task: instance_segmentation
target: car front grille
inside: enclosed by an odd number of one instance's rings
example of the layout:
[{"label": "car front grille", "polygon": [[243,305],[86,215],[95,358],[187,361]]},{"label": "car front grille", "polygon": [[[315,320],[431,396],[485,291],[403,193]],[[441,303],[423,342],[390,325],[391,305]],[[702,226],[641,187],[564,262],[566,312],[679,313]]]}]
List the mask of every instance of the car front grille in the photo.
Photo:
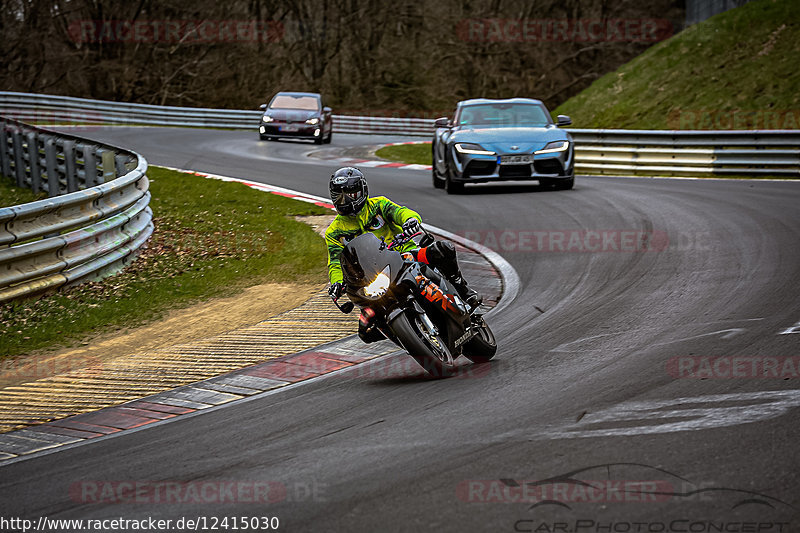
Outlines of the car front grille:
[{"label": "car front grille", "polygon": [[527,165],[509,165],[501,166],[500,169],[499,176],[505,178],[527,178],[531,177],[532,173],[531,165],[525,164]]}]

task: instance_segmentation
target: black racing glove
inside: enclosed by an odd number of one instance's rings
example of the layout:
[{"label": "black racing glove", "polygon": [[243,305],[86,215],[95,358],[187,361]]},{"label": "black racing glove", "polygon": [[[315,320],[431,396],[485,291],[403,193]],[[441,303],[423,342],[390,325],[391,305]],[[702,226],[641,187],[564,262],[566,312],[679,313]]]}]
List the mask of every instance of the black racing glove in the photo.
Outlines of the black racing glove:
[{"label": "black racing glove", "polygon": [[415,218],[411,218],[405,222],[402,226],[403,231],[408,237],[422,231],[421,222]]},{"label": "black racing glove", "polygon": [[334,299],[338,299],[343,294],[344,290],[344,284],[340,282],[336,282],[331,285],[328,290],[329,296]]}]

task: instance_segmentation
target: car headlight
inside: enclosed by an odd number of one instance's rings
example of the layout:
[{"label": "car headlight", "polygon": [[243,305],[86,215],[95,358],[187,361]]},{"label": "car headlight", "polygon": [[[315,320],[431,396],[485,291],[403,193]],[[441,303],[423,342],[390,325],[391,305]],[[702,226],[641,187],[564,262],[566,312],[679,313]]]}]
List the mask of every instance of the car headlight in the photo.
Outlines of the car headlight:
[{"label": "car headlight", "polygon": [[313,117],[315,118],[311,118],[305,121],[306,124],[311,125],[315,125],[319,123],[320,122],[319,118]]},{"label": "car headlight", "polygon": [[458,152],[467,154],[484,155],[496,155],[494,151],[490,151],[486,150],[478,144],[472,143],[456,143],[455,147]]},{"label": "car headlight", "polygon": [[364,294],[369,297],[377,298],[383,295],[388,289],[390,282],[390,268],[388,264],[383,271],[379,273],[375,280],[373,280],[370,284],[363,288]]},{"label": "car headlight", "polygon": [[569,147],[569,141],[554,141],[548,143],[543,149],[533,152],[536,154],[541,154],[554,153],[566,151]]},{"label": "car headlight", "polygon": [[266,123],[272,122],[274,120],[271,116],[267,115],[265,115],[262,117],[262,121]]}]

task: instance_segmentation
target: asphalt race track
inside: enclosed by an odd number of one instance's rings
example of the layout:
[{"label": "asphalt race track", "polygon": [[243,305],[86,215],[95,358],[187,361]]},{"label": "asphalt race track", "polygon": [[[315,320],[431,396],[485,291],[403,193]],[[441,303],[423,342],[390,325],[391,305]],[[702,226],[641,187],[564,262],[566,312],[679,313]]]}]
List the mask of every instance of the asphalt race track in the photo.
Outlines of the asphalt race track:
[{"label": "asphalt race track", "polygon": [[[409,369],[405,355],[372,361],[373,371],[344,372],[192,417],[0,466],[0,507],[4,516],[67,518],[279,517],[279,531],[759,531],[800,532],[800,390],[797,364],[800,356],[800,307],[800,182],[731,180],[669,180],[579,177],[573,191],[546,191],[534,184],[485,186],[454,197],[432,188],[429,171],[366,169],[371,195],[384,195],[418,210],[426,221],[492,247],[515,267],[523,285],[516,301],[491,319],[500,347],[496,360],[468,378],[433,380]],[[258,142],[256,133],[164,128],[119,128],[77,133],[137,150],[152,164],[192,169],[265,182],[323,196],[335,162],[305,157],[305,153],[323,148],[303,142]],[[122,503],[102,490],[120,482],[273,484],[274,502],[255,504],[240,496],[237,502],[211,503],[193,498]],[[332,149],[399,139],[334,135]]]}]

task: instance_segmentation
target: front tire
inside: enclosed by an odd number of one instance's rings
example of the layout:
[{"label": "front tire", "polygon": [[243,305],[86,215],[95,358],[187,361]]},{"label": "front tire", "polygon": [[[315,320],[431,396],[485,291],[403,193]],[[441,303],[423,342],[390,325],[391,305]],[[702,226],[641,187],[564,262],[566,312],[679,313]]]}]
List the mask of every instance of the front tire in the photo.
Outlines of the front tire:
[{"label": "front tire", "polygon": [[441,179],[438,174],[435,167],[435,163],[434,161],[434,165],[432,168],[432,181],[434,188],[439,189],[443,189],[445,186],[444,180]]},{"label": "front tire", "polygon": [[497,349],[496,340],[490,328],[481,317],[478,334],[467,342],[464,346],[463,355],[474,363],[484,363],[489,361],[495,356]]},{"label": "front tire", "polygon": [[435,377],[443,377],[452,375],[456,365],[452,356],[443,339],[439,336],[433,337],[426,333],[424,327],[418,317],[414,316],[409,317],[410,312],[405,312],[398,315],[390,325],[391,330],[409,354],[429,373]]},{"label": "front tire", "polygon": [[556,184],[556,190],[571,190],[574,186],[574,175],[564,180],[559,180]]},{"label": "front tire", "polygon": [[445,179],[444,188],[448,194],[459,194],[463,193],[464,187],[463,183],[456,182],[452,180],[451,175],[451,171],[447,167],[445,174]]}]

